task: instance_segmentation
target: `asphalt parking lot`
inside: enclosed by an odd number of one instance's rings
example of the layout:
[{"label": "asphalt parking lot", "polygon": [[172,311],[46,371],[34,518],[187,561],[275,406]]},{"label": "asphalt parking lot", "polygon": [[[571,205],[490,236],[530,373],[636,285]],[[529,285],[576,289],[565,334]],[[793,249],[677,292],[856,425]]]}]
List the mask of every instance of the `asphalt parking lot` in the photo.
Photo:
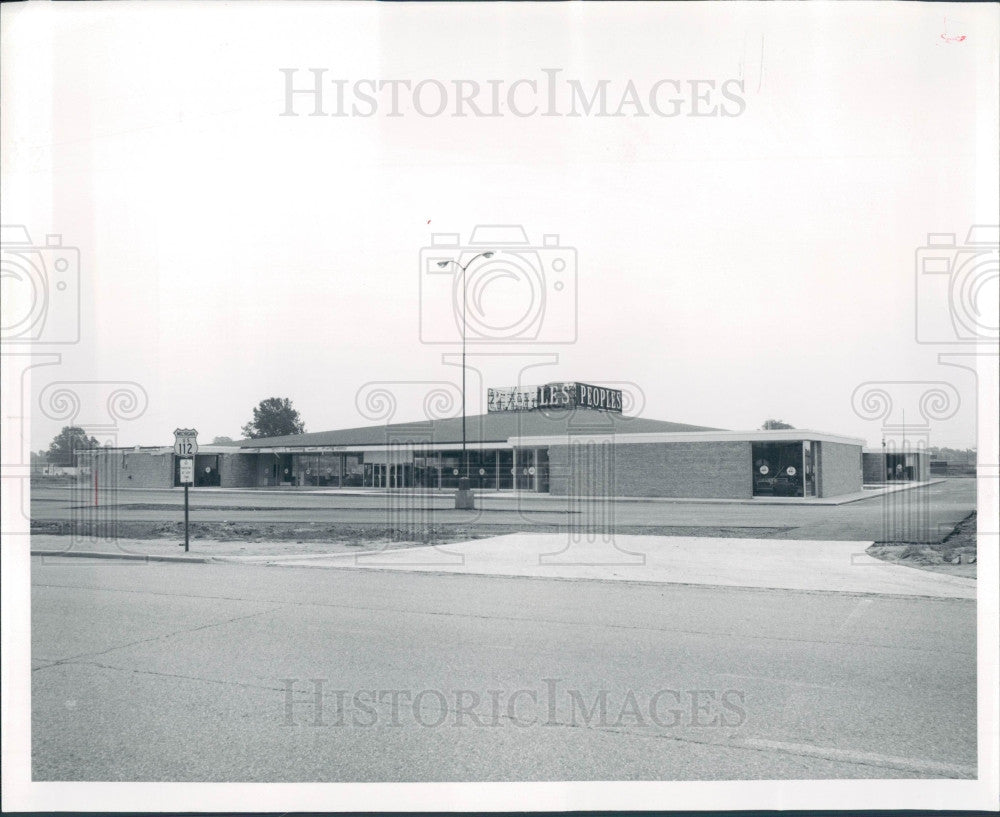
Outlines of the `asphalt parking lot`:
[{"label": "asphalt parking lot", "polygon": [[[974,479],[951,479],[928,486],[836,506],[672,501],[582,501],[535,495],[479,496],[476,511],[455,511],[451,493],[437,496],[375,493],[369,495],[321,493],[298,490],[272,491],[197,489],[190,491],[192,523],[224,522],[257,525],[448,526],[494,534],[525,530],[608,530],[626,533],[673,535],[721,535],[846,541],[931,542],[943,540],[976,506],[976,484]],[[30,510],[33,531],[48,523],[80,524],[104,520],[108,523],[176,523],[183,518],[183,493],[179,490],[132,490],[100,491],[95,508],[92,491],[66,486],[33,486]]]},{"label": "asphalt parking lot", "polygon": [[[635,581],[626,564],[553,577],[541,571],[413,569],[342,562],[193,563],[42,557],[32,559],[32,775],[35,780],[193,781],[661,780],[971,778],[977,775],[975,609],[973,582],[891,566],[855,566],[840,572],[854,583],[816,582],[826,569],[795,560],[793,551],[833,543],[850,566],[850,547],[875,539],[898,520],[943,535],[975,508],[975,482],[958,480],[839,506],[621,502],[594,507],[552,498],[486,497],[475,514],[453,510],[451,497],[193,491],[192,518],[203,523],[237,522],[249,531],[276,524],[344,530],[426,522],[455,529],[522,530],[530,541],[572,526],[642,531],[685,530],[719,538],[721,530],[745,531],[744,541],[687,540],[707,551],[677,562],[667,540],[646,567],[690,571],[658,581]],[[32,522],[72,523],[103,518],[122,525],[174,523],[181,517],[180,491],[140,491],[99,494],[97,510],[72,491],[48,488],[32,494]],[[691,578],[708,551],[754,546],[750,539],[795,539],[788,558],[744,560],[758,572],[770,565],[803,572],[809,581],[782,586],[734,569],[732,585],[716,572]],[[950,594],[884,586],[892,571],[952,588]],[[418,554],[410,549],[385,553],[389,561]],[[469,560],[490,542],[469,542]],[[512,559],[513,549],[500,543],[498,559]]]},{"label": "asphalt parking lot", "polygon": [[977,774],[975,601],[718,587],[238,565],[32,559],[32,775],[35,780],[188,781],[720,780],[854,778],[973,778]]}]

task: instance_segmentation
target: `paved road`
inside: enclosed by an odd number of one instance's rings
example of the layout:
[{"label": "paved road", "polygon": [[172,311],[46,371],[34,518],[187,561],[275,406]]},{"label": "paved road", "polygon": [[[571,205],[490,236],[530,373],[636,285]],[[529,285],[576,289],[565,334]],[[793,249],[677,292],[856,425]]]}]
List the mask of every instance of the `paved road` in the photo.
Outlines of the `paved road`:
[{"label": "paved road", "polygon": [[976,760],[975,603],[967,601],[579,581],[212,564],[158,564],[32,560],[33,776],[41,780],[324,781],[719,779],[974,776]]},{"label": "paved road", "polygon": [[[191,518],[195,523],[216,521],[274,523],[514,526],[518,529],[574,525],[585,529],[606,524],[616,528],[673,527],[690,534],[700,528],[710,532],[721,527],[750,536],[827,540],[939,541],[976,506],[975,479],[954,479],[922,488],[837,506],[634,501],[595,504],[545,497],[483,497],[476,512],[455,511],[451,494],[438,497],[374,495],[369,496],[284,492],[193,490]],[[92,495],[65,487],[37,487],[33,488],[30,513],[32,521],[104,519],[176,522],[182,518],[181,490],[103,492],[98,511],[91,507]]]}]

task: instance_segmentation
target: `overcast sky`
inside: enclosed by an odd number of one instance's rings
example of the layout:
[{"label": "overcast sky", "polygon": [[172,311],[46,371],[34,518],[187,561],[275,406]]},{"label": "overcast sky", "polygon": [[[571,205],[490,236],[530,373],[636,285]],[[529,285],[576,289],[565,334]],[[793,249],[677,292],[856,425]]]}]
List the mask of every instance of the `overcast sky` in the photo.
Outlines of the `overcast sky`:
[{"label": "overcast sky", "polygon": [[[80,251],[80,342],[46,347],[60,362],[34,371],[30,445],[44,448],[68,417],[39,403],[55,381],[141,384],[149,402],[143,414],[114,426],[118,444],[169,444],[176,426],[197,427],[203,444],[218,434],[237,438],[255,403],[269,396],[290,397],[311,432],[370,423],[355,397],[371,381],[398,383],[396,421],[419,419],[429,383],[459,380],[459,369],[442,361],[459,347],[423,341],[454,337],[450,288],[427,270],[432,233],[458,233],[466,247],[476,225],[522,225],[533,249],[555,234],[561,249],[492,259],[499,271],[540,267],[545,299],[535,343],[470,345],[470,413],[484,409],[485,386],[565,380],[636,383],[646,417],[736,429],[755,429],[768,418],[879,443],[882,421],[857,415],[851,397],[863,382],[946,382],[962,404],[952,418],[931,423],[931,444],[967,447],[976,442],[975,383],[970,372],[938,364],[938,352],[968,349],[916,342],[916,303],[946,315],[945,289],[917,274],[915,255],[930,233],[956,233],[961,245],[971,224],[997,222],[997,7],[931,4],[675,5],[115,4],[5,4],[3,10],[3,223],[25,225],[37,246],[52,232]],[[351,115],[355,81],[437,79],[450,95],[444,115],[421,117],[404,90],[401,116],[393,116],[384,92],[374,115]],[[549,76],[555,76],[565,113],[574,79],[590,94],[604,79],[611,113],[631,80],[641,102],[618,116],[541,116]],[[300,95],[286,111],[286,67],[302,88],[323,68],[325,114],[336,108],[336,79],[343,80],[347,116],[309,116],[313,103]],[[455,117],[455,81],[464,79],[501,92],[500,116]],[[525,309],[526,279],[487,280],[484,309],[509,317]],[[71,387],[81,394],[77,425],[107,425],[107,385]],[[664,78],[681,83],[681,115],[666,118],[649,111],[649,89]],[[692,116],[691,80],[714,80],[706,106],[738,115]],[[887,386],[906,422],[921,422],[913,387]],[[743,80],[738,105],[719,94],[726,80]],[[537,84],[516,86],[518,117],[507,106],[507,91],[520,78]],[[555,361],[521,375],[530,358]],[[433,83],[420,104],[436,108]],[[567,263],[555,290],[555,259]],[[71,310],[53,294],[49,310]]]}]

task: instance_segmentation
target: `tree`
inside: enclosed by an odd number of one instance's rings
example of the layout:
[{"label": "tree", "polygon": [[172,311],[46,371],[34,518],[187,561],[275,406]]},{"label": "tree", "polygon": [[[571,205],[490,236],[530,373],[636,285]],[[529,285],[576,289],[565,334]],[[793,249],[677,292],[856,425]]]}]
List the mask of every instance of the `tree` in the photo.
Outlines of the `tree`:
[{"label": "tree", "polygon": [[300,434],[305,431],[304,423],[288,398],[280,398],[272,397],[261,401],[259,405],[253,409],[253,420],[242,427],[242,433],[248,438],[260,438]]},{"label": "tree", "polygon": [[977,451],[975,448],[969,449],[956,449],[948,447],[943,447],[931,446],[927,448],[928,458],[942,460],[954,463],[975,464],[977,461]]},{"label": "tree", "polygon": [[794,426],[786,423],[782,420],[772,419],[768,419],[763,424],[761,428],[763,430],[775,430],[794,429]]},{"label": "tree", "polygon": [[54,438],[49,447],[48,456],[48,462],[59,465],[71,466],[75,464],[75,452],[79,450],[91,449],[99,447],[99,441],[93,437],[88,437],[84,429],[76,426],[66,426]]},{"label": "tree", "polygon": [[215,436],[212,441],[212,445],[227,445],[234,444],[235,441],[231,438],[227,436]]}]

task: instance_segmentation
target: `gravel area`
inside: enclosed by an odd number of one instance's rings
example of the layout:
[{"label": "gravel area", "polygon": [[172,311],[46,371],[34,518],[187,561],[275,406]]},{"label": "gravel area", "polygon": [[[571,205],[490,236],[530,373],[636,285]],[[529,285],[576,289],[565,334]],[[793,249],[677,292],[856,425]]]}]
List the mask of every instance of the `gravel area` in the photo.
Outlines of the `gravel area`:
[{"label": "gravel area", "polygon": [[977,578],[977,514],[973,512],[958,524],[952,532],[939,544],[913,543],[875,543],[868,550],[869,555],[890,562],[925,570],[972,578]]},{"label": "gravel area", "polygon": [[[424,524],[391,526],[382,522],[374,523],[242,522],[190,522],[191,540],[199,539],[247,544],[292,545],[310,553],[314,544],[323,547],[338,544],[348,547],[367,547],[375,542],[390,542],[395,547],[450,543],[523,532],[523,524]],[[116,520],[112,525],[92,526],[84,522],[32,520],[31,536],[50,535],[87,539],[94,537],[127,540],[183,540],[183,522],[164,522],[137,520]],[[691,536],[731,538],[779,538],[791,528],[784,526],[755,527],[734,526],[648,525],[613,525],[614,532],[625,535]],[[533,525],[531,531],[542,533],[562,533],[573,528],[566,525]]]},{"label": "gravel area", "polygon": [[[215,539],[199,536],[190,538],[188,556],[248,557],[265,556],[281,557],[297,555],[335,554],[365,551],[377,551],[422,546],[424,542],[372,538],[364,540],[342,540],[328,539],[269,541],[253,541],[245,539]],[[185,555],[182,531],[180,536],[165,536],[157,538],[138,538],[122,537],[111,539],[97,537],[44,534],[31,534],[31,550],[37,551],[122,553],[144,555]]]}]

